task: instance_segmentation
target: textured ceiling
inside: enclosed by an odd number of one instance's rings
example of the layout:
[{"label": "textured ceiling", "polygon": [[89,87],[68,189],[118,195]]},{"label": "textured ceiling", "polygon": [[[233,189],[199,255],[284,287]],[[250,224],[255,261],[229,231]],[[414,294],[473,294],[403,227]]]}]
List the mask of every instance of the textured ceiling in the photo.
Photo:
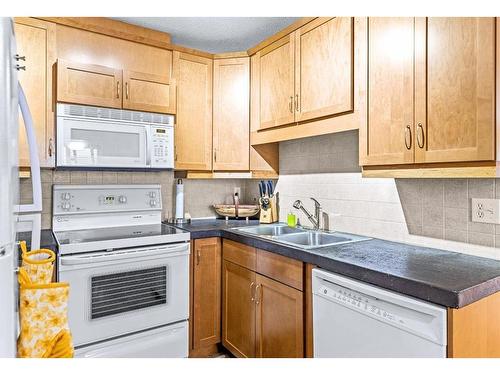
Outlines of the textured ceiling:
[{"label": "textured ceiling", "polygon": [[213,53],[232,52],[246,50],[279,31],[298,19],[286,17],[121,17],[115,19],[132,24],[169,33],[173,43]]}]

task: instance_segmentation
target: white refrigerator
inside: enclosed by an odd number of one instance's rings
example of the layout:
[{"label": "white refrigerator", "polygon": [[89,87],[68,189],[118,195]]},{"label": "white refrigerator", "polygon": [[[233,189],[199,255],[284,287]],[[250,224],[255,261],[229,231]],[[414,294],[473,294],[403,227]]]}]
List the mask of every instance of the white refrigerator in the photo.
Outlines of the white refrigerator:
[{"label": "white refrigerator", "polygon": [[[16,53],[14,26],[11,18],[0,18],[0,185],[0,358],[15,357],[16,353],[17,325],[17,305],[16,301],[17,289],[16,273],[17,261],[16,224],[19,219],[20,215],[37,213],[41,212],[41,192],[40,169],[33,124],[25,96],[18,82],[17,70],[19,61],[19,57]],[[25,124],[30,153],[31,173],[33,189],[33,202],[28,205],[18,205],[19,198],[18,145],[18,130],[19,113],[18,108],[20,108]]]}]

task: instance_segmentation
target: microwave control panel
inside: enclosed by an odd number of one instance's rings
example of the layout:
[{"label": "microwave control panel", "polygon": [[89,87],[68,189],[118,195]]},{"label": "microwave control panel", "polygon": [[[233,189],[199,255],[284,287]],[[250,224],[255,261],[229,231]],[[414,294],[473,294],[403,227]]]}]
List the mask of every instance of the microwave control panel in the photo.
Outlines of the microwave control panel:
[{"label": "microwave control panel", "polygon": [[173,148],[174,142],[174,131],[173,126],[170,125],[166,126],[151,126],[151,144],[150,148],[151,166],[153,168],[174,168],[174,152]]}]

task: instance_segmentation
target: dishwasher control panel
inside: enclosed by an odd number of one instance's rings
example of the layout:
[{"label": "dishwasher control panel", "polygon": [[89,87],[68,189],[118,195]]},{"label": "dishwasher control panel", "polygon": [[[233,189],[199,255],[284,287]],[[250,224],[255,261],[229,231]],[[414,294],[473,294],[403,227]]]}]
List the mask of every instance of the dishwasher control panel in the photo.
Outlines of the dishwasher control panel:
[{"label": "dishwasher control panel", "polygon": [[401,325],[405,325],[406,323],[404,319],[393,313],[386,310],[378,304],[376,299],[340,286],[330,283],[331,287],[321,285],[317,293],[328,297],[338,303],[352,309],[358,310],[388,321]]}]

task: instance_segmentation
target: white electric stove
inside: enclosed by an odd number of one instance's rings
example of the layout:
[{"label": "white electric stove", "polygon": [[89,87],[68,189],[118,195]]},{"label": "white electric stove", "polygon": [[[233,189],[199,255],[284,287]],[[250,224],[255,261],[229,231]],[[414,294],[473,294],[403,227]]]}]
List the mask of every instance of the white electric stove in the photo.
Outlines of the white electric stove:
[{"label": "white electric stove", "polygon": [[58,270],[59,281],[70,282],[70,296],[68,310],[70,328],[72,332],[77,357],[188,357],[189,249],[189,233],[161,223],[162,215],[161,185],[55,185],[53,191],[53,230],[59,247]]}]

